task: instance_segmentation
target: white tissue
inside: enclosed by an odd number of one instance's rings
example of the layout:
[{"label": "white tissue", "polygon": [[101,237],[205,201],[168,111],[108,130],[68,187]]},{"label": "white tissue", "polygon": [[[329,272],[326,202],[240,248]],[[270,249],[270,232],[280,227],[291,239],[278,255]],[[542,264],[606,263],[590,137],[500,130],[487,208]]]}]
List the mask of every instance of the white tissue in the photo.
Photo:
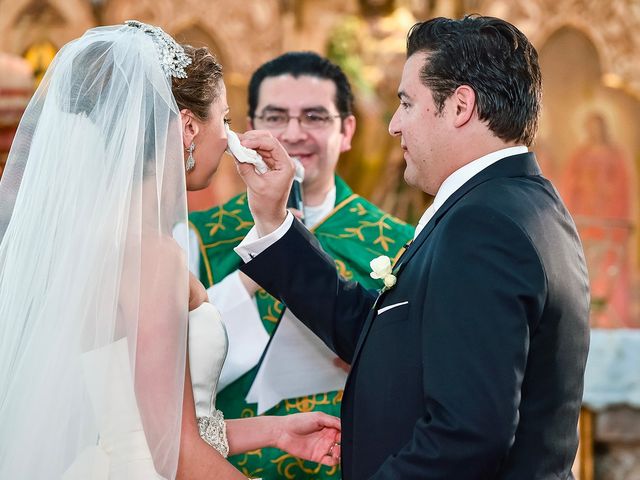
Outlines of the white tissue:
[{"label": "white tissue", "polygon": [[256,173],[263,174],[269,170],[266,164],[260,155],[254,150],[244,147],[241,143],[236,133],[231,130],[228,125],[225,125],[228,144],[227,151],[237,159],[240,163],[249,163],[254,165]]}]

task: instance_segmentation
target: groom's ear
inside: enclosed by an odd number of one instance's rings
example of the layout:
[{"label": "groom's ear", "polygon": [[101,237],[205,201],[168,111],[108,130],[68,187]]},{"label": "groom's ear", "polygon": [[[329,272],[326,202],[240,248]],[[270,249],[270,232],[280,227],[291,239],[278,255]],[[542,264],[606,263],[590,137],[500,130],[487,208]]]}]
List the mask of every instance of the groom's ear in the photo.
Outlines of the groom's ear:
[{"label": "groom's ear", "polygon": [[471,119],[476,109],[476,97],[475,92],[469,85],[460,85],[454,92],[451,97],[455,111],[454,118],[454,127],[461,127],[467,124]]},{"label": "groom's ear", "polygon": [[188,109],[184,109],[180,111],[182,127],[183,143],[185,150],[189,147],[198,133],[200,128],[199,122],[196,119],[193,113]]}]

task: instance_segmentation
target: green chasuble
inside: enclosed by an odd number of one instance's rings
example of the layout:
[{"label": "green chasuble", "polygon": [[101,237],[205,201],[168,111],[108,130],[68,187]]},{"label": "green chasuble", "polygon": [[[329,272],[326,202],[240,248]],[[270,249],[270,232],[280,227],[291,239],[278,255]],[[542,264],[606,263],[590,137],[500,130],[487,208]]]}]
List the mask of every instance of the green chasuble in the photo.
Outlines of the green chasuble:
[{"label": "green chasuble", "polygon": [[[312,229],[324,250],[335,259],[336,267],[341,276],[349,280],[356,280],[367,288],[378,289],[382,287],[380,280],[372,280],[369,262],[380,255],[388,255],[392,260],[399,255],[401,249],[413,236],[414,228],[384,212],[360,196],[353,193],[343,180],[336,176],[336,205],[332,212]],[[206,211],[195,212],[190,215],[191,227],[198,233],[201,258],[200,269],[202,282],[209,287],[237,269],[243,260],[232,250],[245,236],[253,225],[245,193],[235,197],[225,204]],[[340,467],[328,467],[301,460],[275,448],[266,448],[228,458],[232,463],[248,477],[260,477],[265,480],[280,479],[341,479]],[[255,417],[257,404],[247,404],[244,400],[253,382],[258,370],[256,366],[217,395],[216,407],[224,412],[225,418]],[[300,412],[320,411],[339,416],[342,391],[335,391],[282,401],[264,414],[269,415],[283,415]],[[266,331],[271,335],[283,313],[283,305],[263,290],[259,290],[256,295],[257,305]]]}]

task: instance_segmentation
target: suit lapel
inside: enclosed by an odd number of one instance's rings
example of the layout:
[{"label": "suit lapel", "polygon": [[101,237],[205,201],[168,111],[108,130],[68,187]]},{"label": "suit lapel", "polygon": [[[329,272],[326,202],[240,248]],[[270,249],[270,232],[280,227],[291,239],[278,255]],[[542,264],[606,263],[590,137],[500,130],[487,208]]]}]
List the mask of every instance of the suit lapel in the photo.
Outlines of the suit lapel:
[{"label": "suit lapel", "polygon": [[469,192],[476,187],[489,180],[500,177],[508,177],[537,175],[541,174],[533,153],[528,153],[506,157],[496,162],[485,169],[470,179],[451,195],[437,211],[397,263],[393,273],[398,275],[407,263],[416,253],[429,236],[442,217],[461,199]]},{"label": "suit lapel", "polygon": [[[470,179],[451,195],[428,222],[418,236],[408,247],[398,260],[394,269],[394,273],[397,277],[409,261],[422,246],[442,217],[461,199],[469,192],[479,185],[494,178],[537,175],[541,174],[540,170],[533,153],[526,153],[503,158],[486,168]],[[377,308],[384,297],[386,292],[379,294],[371,309],[363,326],[352,360],[352,369],[355,364],[367,335],[376,316]]]},{"label": "suit lapel", "polygon": [[[414,254],[424,242],[433,229],[436,223],[436,218],[440,211],[439,209],[435,216],[430,220],[417,237],[409,246],[398,260],[393,271],[394,275],[398,275],[406,263]],[[353,366],[360,352],[365,339],[376,316],[378,307],[387,292],[381,292],[376,299],[371,309],[363,326],[354,354],[352,365]]]}]

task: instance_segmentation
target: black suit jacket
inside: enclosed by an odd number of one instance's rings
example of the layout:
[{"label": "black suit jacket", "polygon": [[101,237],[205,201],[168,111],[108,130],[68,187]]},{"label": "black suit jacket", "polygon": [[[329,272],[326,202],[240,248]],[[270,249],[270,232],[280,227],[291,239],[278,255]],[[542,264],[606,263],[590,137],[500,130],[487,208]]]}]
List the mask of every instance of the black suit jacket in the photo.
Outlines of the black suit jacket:
[{"label": "black suit jacket", "polygon": [[398,262],[396,286],[379,296],[337,276],[333,261],[322,252],[311,235],[297,221],[283,238],[241,268],[272,294],[282,299],[294,314],[326,342],[340,357],[352,364],[342,403],[342,462],[344,479],[571,479],[571,467],[577,448],[577,421],[581,403],[584,369],[588,347],[588,281],[582,249],[575,226],[552,184],[542,177],[532,153],[503,158],[471,179],[446,201]]}]

